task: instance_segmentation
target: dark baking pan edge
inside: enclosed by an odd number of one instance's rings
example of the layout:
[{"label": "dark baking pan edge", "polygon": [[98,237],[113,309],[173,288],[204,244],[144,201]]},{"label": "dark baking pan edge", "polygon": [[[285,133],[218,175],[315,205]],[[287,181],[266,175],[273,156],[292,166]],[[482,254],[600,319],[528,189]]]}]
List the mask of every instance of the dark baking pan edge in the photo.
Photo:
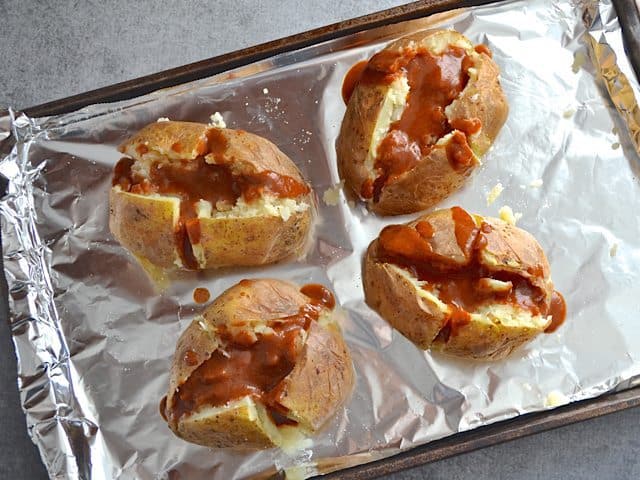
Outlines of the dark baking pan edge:
[{"label": "dark baking pan edge", "polygon": [[640,406],[640,387],[635,387],[627,390],[573,403],[553,410],[522,415],[512,419],[481,427],[434,441],[388,458],[346,469],[316,478],[320,479],[367,480],[425,464],[531,435],[574,423]]},{"label": "dark baking pan edge", "polygon": [[374,28],[404,21],[416,19],[447,10],[499,2],[499,0],[422,0],[368,15],[340,22],[226,54],[160,72],[24,109],[24,113],[35,118],[71,112],[91,104],[115,102],[140,96],[162,88],[170,87],[204,78],[280,54],[293,51],[329,40]]},{"label": "dark baking pan edge", "polygon": [[612,0],[621,27],[625,51],[635,72],[636,77],[640,82],[640,4],[636,4],[633,0]]},{"label": "dark baking pan edge", "polygon": [[[169,87],[204,78],[279,54],[292,51],[325,41],[377,27],[414,19],[451,9],[493,3],[489,0],[423,0],[327,26],[172,69],[24,109],[25,113],[32,117],[41,117],[70,112],[95,103],[106,103],[124,100]],[[447,437],[415,448],[388,458],[339,471],[322,477],[329,479],[359,480],[372,478],[479,449],[592,418],[634,407],[640,406],[640,386],[631,389],[577,402],[553,410],[523,415],[516,418]],[[640,15],[633,0],[612,0],[621,24],[626,50],[636,74],[640,79]],[[7,296],[2,294],[1,302],[6,306]],[[0,273],[4,279],[4,268]]]}]

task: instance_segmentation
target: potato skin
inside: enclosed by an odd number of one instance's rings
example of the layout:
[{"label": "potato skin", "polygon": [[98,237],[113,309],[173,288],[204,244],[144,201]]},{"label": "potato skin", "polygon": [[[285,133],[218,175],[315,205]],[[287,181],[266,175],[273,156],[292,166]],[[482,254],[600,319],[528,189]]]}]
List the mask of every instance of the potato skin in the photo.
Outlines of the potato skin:
[{"label": "potato skin", "polygon": [[[501,317],[501,313],[472,314],[470,323],[457,328],[456,333],[445,339],[438,334],[446,327],[449,311],[447,305],[424,295],[420,288],[418,279],[401,267],[379,260],[378,249],[378,238],[369,247],[363,264],[363,280],[366,303],[402,334],[422,349],[431,349],[466,358],[485,360],[497,360],[505,357],[518,347],[543,332],[550,322],[550,318],[519,315],[509,318]],[[525,231],[494,218],[484,218],[475,214],[476,225],[480,225],[483,220],[492,226],[492,231],[486,235],[487,243],[480,251],[480,262],[487,271],[515,273],[527,279],[541,291],[548,307],[553,293],[553,283],[550,278],[550,270],[545,254],[535,238]],[[442,230],[455,231],[445,223],[453,221],[445,209],[423,216],[407,225],[414,226],[422,220],[434,220]],[[445,241],[433,250],[451,256],[457,249],[455,236],[451,232],[449,245]]]},{"label": "potato skin", "polygon": [[118,148],[120,152],[138,161],[148,155],[154,157],[167,157],[174,160],[186,159],[191,160],[204,153],[206,146],[205,134],[208,127],[204,124],[192,122],[169,121],[165,122],[155,122],[144,127],[131,137],[123,142]]},{"label": "potato skin", "polygon": [[478,159],[474,158],[470,166],[462,169],[453,169],[448,160],[446,150],[446,144],[435,146],[414,168],[404,173],[400,177],[383,188],[378,202],[369,201],[369,209],[380,215],[392,215],[415,212],[427,209],[460,188],[479,163]]},{"label": "potato skin", "polygon": [[482,123],[482,127],[478,133],[469,136],[469,144],[471,148],[478,157],[483,156],[493,143],[507,119],[509,110],[508,103],[499,81],[500,70],[496,63],[485,53],[480,53],[475,65],[478,75],[477,79],[469,83],[458,98],[448,108],[448,117],[450,122],[462,119],[478,118]]},{"label": "potato skin", "polygon": [[281,382],[281,404],[290,410],[290,416],[294,418],[305,428],[310,431],[317,431],[334,415],[338,408],[349,394],[353,386],[353,368],[349,352],[337,324],[333,321],[324,328],[317,323],[311,323],[303,353],[291,373]]},{"label": "potato skin", "polygon": [[[192,241],[193,248],[201,252],[198,269],[207,269],[225,266],[253,266],[273,263],[304,252],[312,225],[315,209],[313,192],[294,199],[309,206],[306,210],[294,212],[285,220],[280,216],[264,212],[253,216],[200,218],[200,239],[196,242]],[[183,268],[178,249],[179,238],[175,233],[178,226],[178,210],[169,211],[170,197],[136,195],[124,192],[114,185],[110,193],[110,228],[115,238],[138,258],[164,269]],[[212,127],[196,122],[156,122],[147,126],[120,146],[120,151],[137,161],[162,160],[167,161],[194,160],[207,151],[206,134]],[[301,183],[307,184],[294,163],[269,140],[241,130],[214,129],[228,144],[223,154],[206,154],[206,163],[225,163],[237,174],[252,174],[269,171],[290,177]]]},{"label": "potato skin", "polygon": [[[345,185],[356,198],[361,198],[362,185],[370,177],[370,171],[366,165],[366,161],[372,139],[374,129],[383,106],[383,102],[390,87],[389,85],[357,85],[349,100],[336,143],[337,163],[339,175],[345,181]],[[373,209],[373,202],[368,202],[368,207]]]},{"label": "potato skin", "polygon": [[[373,211],[381,215],[393,215],[417,212],[431,207],[461,187],[465,181],[480,162],[478,157],[484,154],[494,141],[506,119],[508,112],[508,104],[499,82],[499,68],[487,54],[474,52],[472,43],[455,31],[436,30],[418,32],[391,43],[382,51],[410,51],[421,47],[426,48],[441,36],[451,43],[456,42],[463,46],[472,59],[478,78],[471,78],[457,99],[444,110],[450,122],[462,119],[480,119],[482,126],[480,131],[467,137],[468,143],[475,155],[468,167],[455,170],[449,163],[446,153],[446,141],[432,149],[416,166],[385,186],[378,201],[368,200],[367,205]],[[361,197],[363,184],[375,175],[366,161],[372,142],[372,138],[383,103],[390,86],[358,83],[348,103],[336,146],[339,173],[346,185],[357,197]]]},{"label": "potato skin", "polygon": [[175,233],[179,212],[179,206],[170,199],[159,199],[128,193],[114,187],[110,191],[110,203],[109,226],[112,233],[117,240],[135,256],[147,260],[153,264],[166,269],[175,268],[175,262],[179,257],[175,244]]},{"label": "potato skin", "polygon": [[308,210],[293,213],[286,221],[278,216],[268,216],[200,219],[201,236],[199,246],[202,250],[204,262],[200,267],[205,269],[226,266],[253,266],[273,263],[304,251],[312,223],[313,201],[310,196],[306,196],[304,200],[309,206]]},{"label": "potato skin", "polygon": [[234,402],[223,408],[204,408],[198,411],[199,415],[191,415],[179,421],[174,432],[181,438],[189,442],[212,448],[264,449],[275,447],[279,438],[276,432],[271,431],[258,419],[266,417],[266,412],[249,397],[244,397],[238,401]]},{"label": "potato skin", "polygon": [[504,325],[497,322],[487,322],[476,320],[459,329],[456,335],[449,337],[446,342],[439,337],[434,340],[430,347],[432,350],[460,357],[482,360],[501,360],[509,355],[520,346],[530,341],[543,332],[549,322],[544,321],[523,323],[519,325]]},{"label": "potato skin", "polygon": [[235,173],[258,173],[269,170],[281,175],[289,176],[300,182],[305,182],[296,165],[275,145],[265,138],[245,131],[222,128],[214,128],[204,124],[192,122],[168,121],[149,124],[119,146],[119,151],[136,160],[144,159],[146,155],[153,158],[166,157],[172,160],[193,160],[207,151],[206,133],[213,128],[227,143],[227,149],[219,155],[206,155],[208,163],[230,163]]},{"label": "potato skin", "polygon": [[394,265],[376,261],[378,241],[374,240],[369,247],[365,256],[363,271],[363,281],[366,303],[392,325],[421,349],[428,349],[439,332],[446,325],[447,315],[437,306],[420,295],[407,276],[402,274]]},{"label": "potato skin", "polygon": [[[248,328],[252,325],[297,314],[302,306],[309,302],[309,298],[301,293],[297,285],[276,279],[242,280],[226,291],[204,311],[202,317],[193,321],[178,340],[170,374],[169,391],[161,407],[171,430],[178,436],[188,441],[216,448],[228,447],[241,448],[266,448],[279,445],[282,440],[277,428],[267,416],[263,405],[249,397],[230,401],[226,406],[215,408],[202,406],[196,414],[187,414],[180,418],[173,418],[171,414],[177,390],[222,344],[217,334],[217,327]],[[353,384],[353,368],[350,355],[339,329],[337,311],[326,311],[326,322],[312,322],[294,368],[277,386],[283,406],[290,410],[290,417],[299,422],[299,430],[304,433],[311,433],[321,428],[350,394]],[[186,360],[187,352],[193,352],[197,358]]]}]

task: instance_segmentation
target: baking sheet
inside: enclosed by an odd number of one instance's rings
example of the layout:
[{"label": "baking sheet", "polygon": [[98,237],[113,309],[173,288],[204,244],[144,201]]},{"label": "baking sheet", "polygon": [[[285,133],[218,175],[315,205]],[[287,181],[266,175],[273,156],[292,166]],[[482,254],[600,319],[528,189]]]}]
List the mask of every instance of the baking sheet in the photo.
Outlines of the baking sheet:
[{"label": "baking sheet", "polygon": [[[609,2],[532,2],[494,4],[386,27],[323,43],[207,79],[116,104],[90,106],[71,114],[33,120],[13,111],[0,122],[6,137],[11,119],[15,145],[5,141],[0,170],[10,181],[7,195],[0,203],[5,269],[10,291],[11,320],[19,361],[19,383],[29,426],[52,477],[99,478],[245,478],[303,464],[296,472],[306,476],[369,461],[460,431],[631,385],[640,374],[640,330],[637,326],[640,260],[638,219],[633,214],[640,202],[637,104],[638,86],[624,53],[618,22]],[[382,220],[341,198],[337,207],[322,202],[323,192],[338,183],[334,147],[344,109],[339,93],[342,78],[350,66],[405,33],[432,26],[451,27],[492,48],[510,104],[510,117],[483,165],[466,186],[439,206],[459,205],[482,214],[495,215],[505,203],[524,215],[518,225],[534,233],[549,255],[556,288],[564,293],[568,306],[568,322],[557,333],[539,338],[504,361],[470,363],[418,350],[363,304],[360,271],[362,253],[384,224],[413,219],[415,215]],[[216,451],[187,444],[172,435],[158,414],[157,402],[167,389],[169,363],[178,336],[202,307],[192,303],[193,288],[205,285],[215,296],[243,277],[269,276],[330,285],[349,316],[343,328],[355,362],[357,385],[350,403],[314,440],[313,448],[290,455],[274,450],[252,454]],[[135,130],[159,117],[206,122],[214,111],[222,112],[228,126],[246,129],[271,139],[298,164],[319,195],[320,219],[311,253],[302,261],[263,268],[191,274],[158,297],[145,275],[109,234],[107,197],[111,169],[120,156],[114,147]],[[506,188],[494,205],[486,206],[486,194],[498,181]]]}]

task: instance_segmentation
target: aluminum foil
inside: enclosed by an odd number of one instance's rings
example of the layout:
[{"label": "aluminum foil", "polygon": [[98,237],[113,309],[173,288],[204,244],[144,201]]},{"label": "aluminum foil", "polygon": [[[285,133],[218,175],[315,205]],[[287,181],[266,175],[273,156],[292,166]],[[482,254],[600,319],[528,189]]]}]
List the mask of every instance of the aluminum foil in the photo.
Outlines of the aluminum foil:
[{"label": "aluminum foil", "polygon": [[[19,361],[18,382],[30,432],[52,478],[222,479],[266,477],[283,468],[304,477],[378,459],[454,433],[633,385],[640,376],[640,216],[638,85],[625,55],[616,14],[608,1],[557,2],[536,0],[507,2],[451,12],[356,34],[282,55],[210,78],[119,103],[94,105],[70,114],[34,119],[12,111],[0,119],[0,172],[9,179],[8,193],[0,202],[5,275],[8,281],[13,336]],[[556,287],[568,301],[568,321],[557,333],[541,336],[502,362],[472,362],[420,351],[364,304],[360,272],[363,250],[385,224],[409,220],[415,216],[381,219],[341,197],[335,206],[322,202],[323,193],[338,183],[334,144],[345,108],[339,94],[343,76],[352,64],[380,49],[386,42],[415,30],[434,26],[452,28],[492,48],[510,104],[510,117],[481,167],[464,188],[439,206],[457,205],[493,217],[504,204],[523,215],[518,225],[534,233],[548,254]],[[271,139],[296,162],[319,196],[319,220],[310,254],[301,261],[262,268],[190,274],[159,296],[139,266],[108,232],[108,198],[112,167],[120,156],[115,147],[140,127],[161,117],[205,122],[214,111],[222,112],[228,126],[246,129]],[[247,453],[205,449],[175,438],[158,414],[158,402],[167,389],[169,367],[177,338],[202,307],[192,303],[193,288],[206,286],[215,296],[242,278],[267,276],[330,285],[349,317],[342,326],[354,360],[358,380],[351,400],[313,440],[313,447],[292,454],[274,450]],[[493,205],[487,206],[486,195],[500,181],[505,190]]]}]

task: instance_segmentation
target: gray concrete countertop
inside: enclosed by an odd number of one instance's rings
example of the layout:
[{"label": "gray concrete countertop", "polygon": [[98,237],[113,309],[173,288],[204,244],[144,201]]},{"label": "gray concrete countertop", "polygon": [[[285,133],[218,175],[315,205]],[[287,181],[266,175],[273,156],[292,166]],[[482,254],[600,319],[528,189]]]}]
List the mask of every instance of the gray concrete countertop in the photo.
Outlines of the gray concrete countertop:
[{"label": "gray concrete countertop", "polygon": [[[397,0],[327,0],[323,2],[286,0],[237,0],[233,2],[211,1],[157,1],[119,2],[114,0],[100,1],[54,1],[0,0],[0,44],[2,48],[3,67],[0,71],[0,106],[26,107],[184,64],[404,3]],[[542,478],[547,479],[621,478],[640,478],[640,408],[619,413],[456,457],[386,477],[401,480],[425,478],[446,479]],[[34,479],[47,478],[36,450],[28,438],[16,388],[15,358],[7,324],[3,322],[0,328],[0,479]]]}]

